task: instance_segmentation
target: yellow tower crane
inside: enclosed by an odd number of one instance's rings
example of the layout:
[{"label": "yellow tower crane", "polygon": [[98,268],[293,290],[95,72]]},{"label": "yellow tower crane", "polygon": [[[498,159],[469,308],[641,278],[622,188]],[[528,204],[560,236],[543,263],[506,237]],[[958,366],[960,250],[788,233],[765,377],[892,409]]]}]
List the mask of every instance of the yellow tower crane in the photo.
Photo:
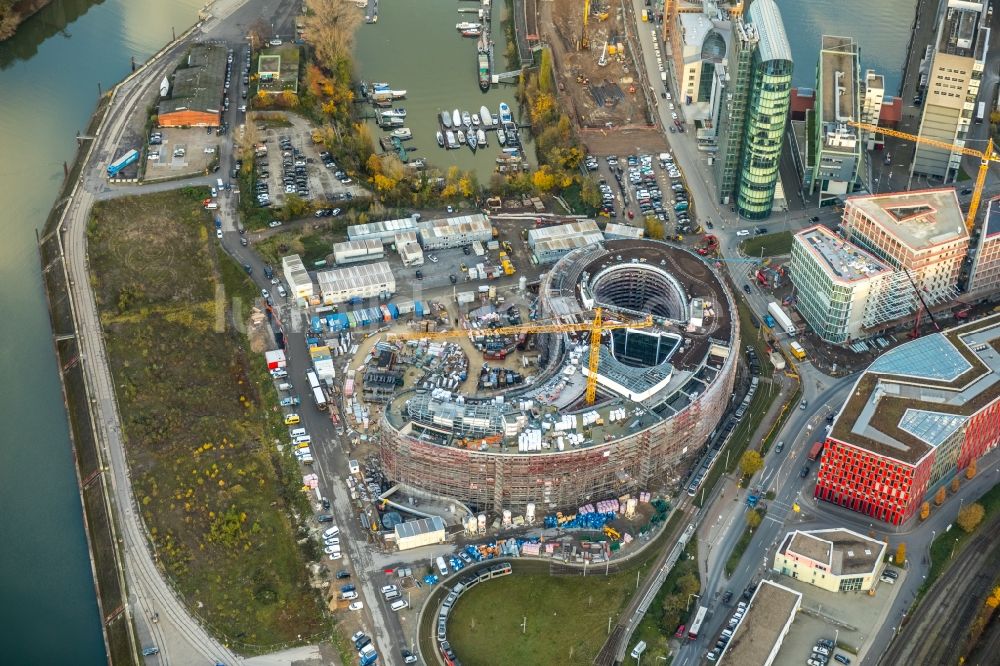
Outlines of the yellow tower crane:
[{"label": "yellow tower crane", "polygon": [[880,127],[876,125],[852,121],[848,121],[848,125],[867,131],[880,133],[898,138],[912,140],[919,143],[936,147],[980,159],[980,165],[966,219],[966,227],[971,234],[975,223],[976,214],[981,201],[982,192],[989,167],[991,163],[1000,163],[1000,156],[995,149],[992,138],[989,139],[985,150],[981,151],[970,148],[890,129]]},{"label": "yellow tower crane", "polygon": [[589,41],[588,26],[590,11],[590,0],[585,0],[583,12],[583,22],[581,40],[580,45],[582,49],[589,49]]},{"label": "yellow tower crane", "polygon": [[388,340],[447,339],[472,335],[479,336],[488,336],[553,333],[590,332],[589,372],[585,397],[587,404],[593,404],[596,398],[600,346],[602,333],[609,330],[632,328],[645,328],[653,326],[652,316],[640,321],[616,322],[604,322],[602,308],[596,308],[593,321],[580,323],[531,324],[518,326],[509,326],[486,329],[457,329],[445,331],[392,333],[387,336]]}]

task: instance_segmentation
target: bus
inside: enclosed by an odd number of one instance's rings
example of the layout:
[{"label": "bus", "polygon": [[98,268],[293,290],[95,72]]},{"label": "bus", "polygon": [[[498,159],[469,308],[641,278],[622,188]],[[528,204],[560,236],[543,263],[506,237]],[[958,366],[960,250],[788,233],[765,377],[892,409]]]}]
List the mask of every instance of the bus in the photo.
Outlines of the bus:
[{"label": "bus", "polygon": [[985,115],[985,102],[979,102],[975,119],[975,123],[980,124],[983,122]]},{"label": "bus", "polygon": [[694,620],[691,624],[688,630],[688,638],[691,640],[695,640],[698,636],[701,626],[705,619],[708,609],[706,606],[700,606]]},{"label": "bus", "polygon": [[327,410],[327,401],[323,391],[321,387],[316,387],[312,389],[315,404],[318,410],[323,411]]},{"label": "bus", "polygon": [[306,376],[309,383],[310,387],[313,391],[320,388],[320,384],[317,376],[314,371],[310,370],[311,371],[307,371]]}]

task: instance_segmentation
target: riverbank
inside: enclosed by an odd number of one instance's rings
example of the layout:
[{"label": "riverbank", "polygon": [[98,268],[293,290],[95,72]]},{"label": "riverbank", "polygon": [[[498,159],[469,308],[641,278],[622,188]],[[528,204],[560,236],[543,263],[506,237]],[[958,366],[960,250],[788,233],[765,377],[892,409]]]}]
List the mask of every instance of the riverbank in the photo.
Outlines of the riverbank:
[{"label": "riverbank", "polygon": [[[134,662],[141,648],[130,608],[125,574],[124,543],[119,534],[119,517],[113,504],[107,461],[98,440],[98,430],[93,401],[85,376],[79,326],[70,293],[73,286],[66,264],[62,236],[67,230],[63,225],[70,201],[78,194],[83,181],[82,174],[93,150],[93,139],[80,140],[72,163],[64,163],[64,180],[38,240],[38,249],[55,356],[58,362],[64,409],[68,418],[70,439],[95,592],[108,662],[113,664]],[[100,98],[83,135],[87,137],[97,136],[108,120],[108,112],[119,86],[142,74],[143,70],[193,34],[197,27],[192,27],[177,39],[167,44],[141,67]]]},{"label": "riverbank", "polygon": [[[63,203],[74,189],[90,151],[89,146],[79,148],[47,221],[38,248],[53,339],[53,349],[59,366],[64,408],[68,417],[70,438],[87,542],[106,651],[111,664],[132,662],[137,649],[130,614],[121,612],[128,604],[123,563],[106,475],[101,473],[104,466],[98,444],[82,365],[79,361],[81,353],[72,304],[68,298],[69,282],[58,232]],[[102,98],[87,128],[86,135],[93,135],[104,120],[109,105],[110,95]]]},{"label": "riverbank", "polygon": [[46,6],[50,4],[52,0],[0,0],[0,42],[10,38],[15,34],[18,27],[26,20]]}]

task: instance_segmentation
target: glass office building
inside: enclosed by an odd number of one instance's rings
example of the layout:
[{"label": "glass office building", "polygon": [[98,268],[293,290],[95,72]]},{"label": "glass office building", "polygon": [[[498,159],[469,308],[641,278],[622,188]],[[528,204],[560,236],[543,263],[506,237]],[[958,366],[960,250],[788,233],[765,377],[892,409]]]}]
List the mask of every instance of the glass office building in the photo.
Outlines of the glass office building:
[{"label": "glass office building", "polygon": [[753,57],[750,93],[746,113],[746,121],[737,199],[737,210],[742,217],[749,219],[765,219],[771,213],[789,110],[793,67],[791,52],[778,7],[773,0],[757,0],[750,6],[749,19],[759,34],[759,43]]}]

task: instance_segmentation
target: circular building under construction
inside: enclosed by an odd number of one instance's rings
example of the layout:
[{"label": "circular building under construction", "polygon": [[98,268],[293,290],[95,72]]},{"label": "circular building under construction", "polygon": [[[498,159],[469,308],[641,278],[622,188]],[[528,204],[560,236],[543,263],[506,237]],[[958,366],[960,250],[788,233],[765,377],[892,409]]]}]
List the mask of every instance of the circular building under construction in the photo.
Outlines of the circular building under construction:
[{"label": "circular building under construction", "polygon": [[[443,389],[409,389],[398,393],[382,412],[380,452],[386,477],[406,487],[454,499],[477,511],[523,511],[530,502],[544,512],[644,490],[654,491],[678,481],[719,423],[733,390],[737,364],[738,319],[730,292],[714,269],[693,253],[661,242],[646,240],[611,240],[570,251],[541,277],[534,336],[539,371],[529,382],[481,396],[462,396]],[[595,316],[603,323],[596,358],[592,358],[590,347]],[[596,392],[596,401],[588,403],[588,382]],[[596,360],[596,383],[590,378]]]}]

